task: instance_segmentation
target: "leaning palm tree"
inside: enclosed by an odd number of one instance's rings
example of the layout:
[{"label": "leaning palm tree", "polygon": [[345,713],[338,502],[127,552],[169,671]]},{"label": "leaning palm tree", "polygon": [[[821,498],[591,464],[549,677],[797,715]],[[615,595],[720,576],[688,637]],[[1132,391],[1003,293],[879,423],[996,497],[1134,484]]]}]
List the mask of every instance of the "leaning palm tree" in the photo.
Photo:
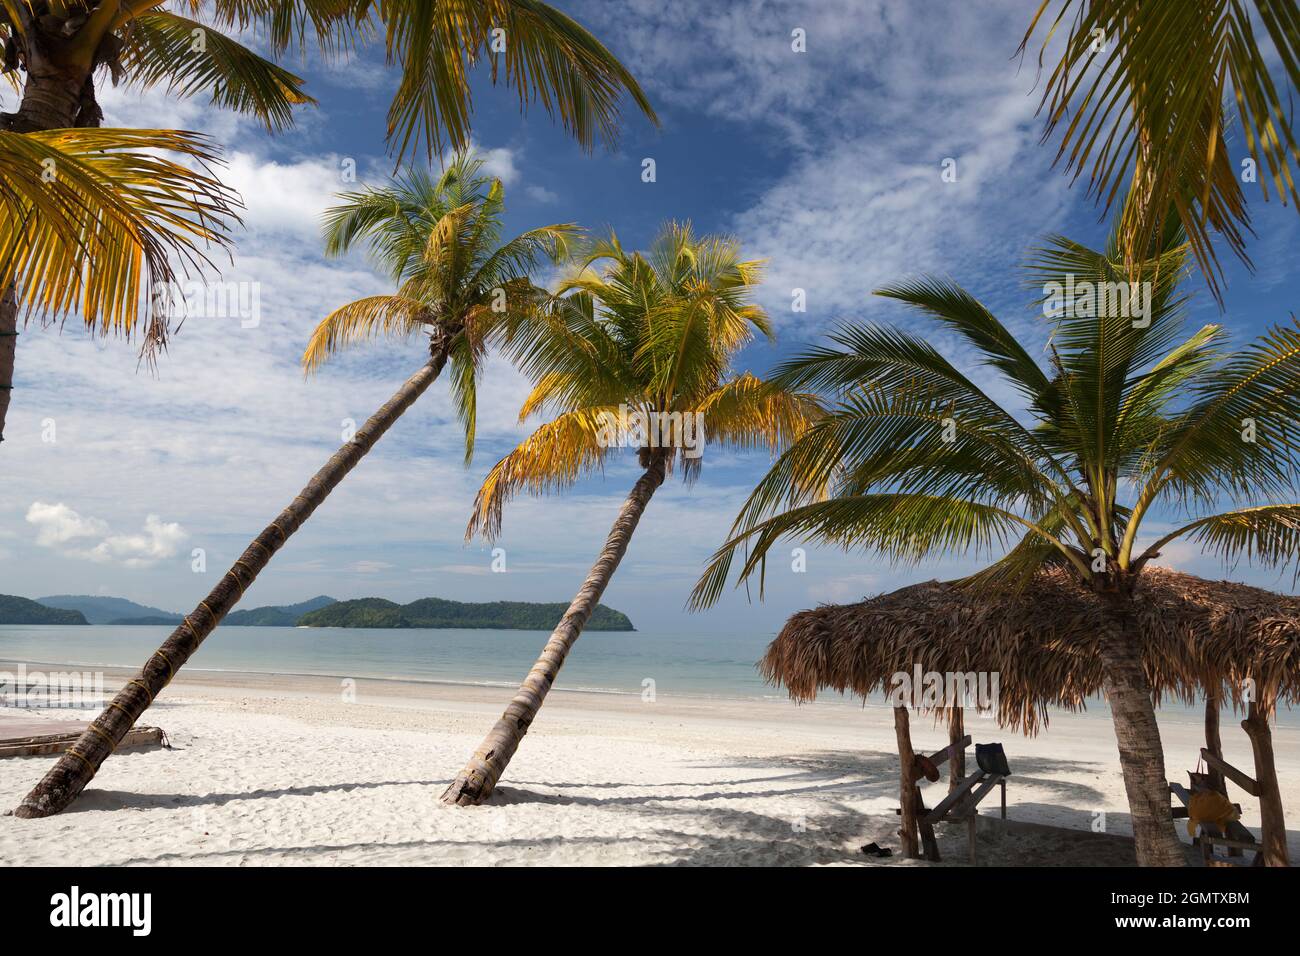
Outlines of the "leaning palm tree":
[{"label": "leaning palm tree", "polygon": [[413,170],[389,186],[344,194],[342,203],[326,211],[325,226],[327,248],[336,254],[364,242],[377,263],[399,285],[395,294],[363,298],[335,310],[318,325],[302,359],[309,374],[335,352],[377,335],[407,338],[423,333],[428,337],[429,360],[327,461],[292,502],[258,535],[219,581],[14,811],[20,817],[44,817],[62,810],[80,793],[123,736],[239,599],[274,555],[408,407],[422,395],[449,362],[452,369],[452,394],[465,429],[467,453],[472,447],[475,418],[475,382],[485,339],[495,324],[523,321],[545,294],[533,286],[528,275],[545,261],[563,258],[577,229],[569,224],[544,226],[501,243],[503,200],[502,183],[479,176],[480,162],[461,155],[437,179]]},{"label": "leaning palm tree", "polygon": [[[1054,328],[1046,368],[977,300],[950,281],[924,278],[886,287],[877,293],[910,304],[960,336],[1023,397],[1031,424],[1004,407],[918,335],[891,327],[847,326],[780,369],[773,379],[787,388],[808,387],[837,393],[835,407],[782,456],[753,492],[693,593],[692,605],[704,607],[720,598],[738,548],[748,549],[738,578],[762,568],[771,546],[785,534],[916,562],[937,552],[1011,550],[968,583],[990,592],[1021,587],[1045,563],[1060,564],[1105,598],[1110,614],[1102,644],[1106,683],[1140,863],[1172,865],[1185,862],[1171,819],[1162,748],[1149,685],[1140,663],[1136,618],[1144,569],[1172,541],[1185,537],[1230,561],[1245,557],[1267,566],[1286,565],[1300,558],[1300,504],[1294,503],[1300,454],[1300,324],[1276,328],[1242,350],[1228,351],[1222,328],[1209,324],[1185,339],[1180,329],[1185,302],[1176,285],[1185,268],[1185,242],[1175,226],[1167,231],[1148,312],[1135,320],[1117,296],[1085,297],[1126,280],[1121,223],[1103,253],[1055,237],[1030,260],[1030,280],[1053,293],[1072,288],[1066,298],[1047,302]],[[1238,507],[1220,511],[1223,497]]]},{"label": "leaning palm tree", "polygon": [[478,805],[490,795],[538,712],[559,671],[618,566],[649,501],[674,466],[689,480],[698,475],[705,440],[747,447],[766,445],[775,451],[789,442],[817,412],[810,397],[775,390],[748,374],[730,375],[730,359],[758,331],[771,335],[765,312],[749,300],[759,276],[759,263],[741,260],[738,244],[730,238],[694,236],[690,225],[666,225],[647,255],[626,252],[614,235],[592,247],[546,308],[504,326],[505,348],[537,384],[521,410],[520,419],[549,410],[555,415],[491,469],[478,494],[466,536],[499,534],[504,503],[520,490],[536,494],[566,487],[600,466],[621,446],[635,446],[642,473],[622,506],[594,566],[503,715],[442,796],[444,803]]},{"label": "leaning palm tree", "polygon": [[[177,99],[208,95],[214,105],[257,117],[273,132],[292,124],[295,107],[312,103],[299,77],[242,45],[231,34],[262,31],[275,55],[316,42],[326,54],[342,54],[379,33],[389,62],[399,65],[403,74],[388,113],[388,138],[400,157],[410,148],[467,147],[472,106],[470,78],[479,66],[517,91],[522,109],[537,101],[588,150],[597,137],[611,145],[617,140],[621,98],[626,93],[653,123],[658,120],[635,80],[600,42],[573,20],[539,0],[215,0],[207,5],[199,0],[0,0],[0,44],[4,45],[2,70],[20,91],[17,112],[0,114],[0,132],[25,133],[100,126],[102,116],[95,89],[106,77],[143,89],[160,86]],[[138,287],[113,273],[102,282],[114,301],[87,295],[86,323],[94,329],[129,336],[144,322],[144,356],[150,359],[164,346],[170,325],[166,297],[148,304],[127,294]],[[65,298],[58,290],[41,290],[39,276],[18,276],[0,264],[0,437],[8,405],[18,319],[24,305]],[[158,285],[171,279],[156,258],[146,253],[147,278]],[[159,132],[142,145],[165,148],[174,133]],[[196,201],[193,218],[211,213]],[[136,141],[123,130],[117,143]],[[40,201],[29,191],[26,202]]]},{"label": "leaning palm tree", "polygon": [[[1057,157],[1075,177],[1088,172],[1089,191],[1106,207],[1128,194],[1123,249],[1131,270],[1162,230],[1164,218],[1172,214],[1186,231],[1194,258],[1217,300],[1222,272],[1211,241],[1216,233],[1245,262],[1249,217],[1241,183],[1257,180],[1267,201],[1270,179],[1280,199],[1300,205],[1295,178],[1300,169],[1300,148],[1292,131],[1289,98],[1300,85],[1300,17],[1292,0],[1042,0],[1020,45],[1025,50],[1039,25],[1047,22],[1040,59],[1050,50],[1060,52],[1044,89],[1040,109],[1046,109],[1045,139],[1059,128],[1062,132]],[[1230,88],[1253,169],[1245,170],[1233,162],[1226,144],[1224,100]],[[1065,23],[1069,33],[1061,44],[1051,40]]]}]

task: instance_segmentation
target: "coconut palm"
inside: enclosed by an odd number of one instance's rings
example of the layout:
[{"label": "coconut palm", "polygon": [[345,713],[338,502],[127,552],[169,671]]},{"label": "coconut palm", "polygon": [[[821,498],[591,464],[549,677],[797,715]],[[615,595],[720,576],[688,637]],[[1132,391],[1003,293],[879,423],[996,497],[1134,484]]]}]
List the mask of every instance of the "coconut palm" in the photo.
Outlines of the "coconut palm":
[{"label": "coconut palm", "polygon": [[[1175,226],[1164,237],[1149,314],[1136,319],[1115,297],[1103,296],[1090,308],[1082,284],[1125,281],[1122,222],[1100,253],[1058,236],[1035,253],[1029,266],[1032,283],[1076,283],[1069,299],[1047,302],[1054,328],[1045,368],[991,312],[953,282],[928,278],[891,285],[878,293],[917,308],[960,337],[1024,399],[1031,425],[1003,406],[921,337],[897,328],[850,324],[779,369],[773,380],[784,386],[835,391],[835,407],[784,454],[757,486],[692,594],[693,606],[708,606],[720,597],[738,548],[748,549],[738,578],[762,568],[770,547],[785,534],[914,562],[940,551],[993,551],[1015,541],[1007,554],[968,582],[989,592],[1021,586],[1044,563],[1059,563],[1106,599],[1110,622],[1103,641],[1107,688],[1140,863],[1172,865],[1185,861],[1172,825],[1163,756],[1150,688],[1139,662],[1135,617],[1144,568],[1172,541],[1185,538],[1230,561],[1244,557],[1272,567],[1300,558],[1300,514],[1295,481],[1300,458],[1300,324],[1278,327],[1239,351],[1229,351],[1222,328],[1209,324],[1185,339],[1180,329],[1187,297],[1177,292],[1187,247]],[[1224,497],[1237,507],[1221,511]]]},{"label": "coconut palm", "polygon": [[477,496],[466,536],[500,534],[504,503],[520,490],[538,494],[571,486],[580,476],[599,468],[623,445],[635,447],[641,473],[619,512],[595,564],[503,715],[441,798],[449,804],[478,805],[490,795],[539,710],[560,669],[617,568],[652,496],[675,467],[688,480],[699,474],[704,440],[746,448],[764,445],[776,450],[788,443],[817,411],[812,398],[772,389],[750,374],[730,375],[730,359],[758,331],[771,336],[766,313],[749,300],[759,276],[759,262],[741,260],[737,242],[727,237],[695,236],[690,226],[672,223],[664,228],[647,254],[625,252],[613,233],[576,262],[577,273],[563,281],[549,307],[503,327],[504,348],[537,384],[521,409],[520,420],[549,410],[554,416],[491,469]]},{"label": "coconut palm", "polygon": [[325,212],[326,248],[337,254],[364,242],[377,264],[399,285],[395,294],[363,298],[335,310],[318,325],[302,358],[309,374],[339,351],[378,335],[399,338],[428,335],[429,360],[327,461],[292,502],[251,543],[213,589],[185,619],[15,810],[19,817],[42,817],[61,811],[79,794],[118,742],[238,600],[273,556],[407,408],[419,398],[450,362],[452,397],[465,428],[467,455],[472,448],[475,419],[475,382],[486,337],[495,323],[522,322],[543,295],[528,278],[542,262],[564,257],[577,228],[568,224],[544,226],[501,243],[503,200],[502,183],[480,176],[481,162],[461,155],[437,178],[412,170],[388,186],[344,194],[341,203]]},{"label": "coconut palm", "polygon": [[[44,322],[79,311],[88,327],[104,332],[134,326],[141,301],[152,301],[150,286],[170,281],[176,268],[201,265],[207,261],[198,248],[206,244],[220,249],[228,241],[226,222],[237,219],[238,199],[202,167],[215,157],[211,146],[202,136],[161,130],[68,129],[30,134],[0,132],[0,277],[0,339],[0,433],[9,404],[20,307]],[[145,150],[160,147],[199,166],[195,169]],[[147,342],[161,338],[160,315],[144,330]]]},{"label": "coconut palm", "polygon": [[[376,33],[381,34],[389,62],[401,66],[402,78],[389,110],[388,137],[401,156],[410,147],[442,148],[444,140],[458,150],[468,145],[472,72],[481,65],[518,92],[522,109],[537,101],[589,150],[597,137],[611,145],[617,138],[620,100],[626,92],[649,119],[658,120],[634,79],[595,38],[570,18],[539,0],[220,0],[205,5],[199,0],[0,0],[0,41],[3,45],[3,69],[20,93],[18,111],[0,114],[0,132],[24,133],[99,126],[102,118],[95,85],[107,76],[140,89],[162,86],[177,99],[208,95],[214,105],[257,117],[273,132],[291,125],[296,106],[313,103],[298,76],[240,44],[230,33],[264,32],[274,55],[315,40],[325,53],[344,53]],[[140,280],[104,269],[94,281],[100,292],[81,297],[88,327],[129,337],[146,316],[145,355],[151,359],[167,340],[169,299],[147,302],[137,296]],[[43,281],[61,278],[40,273],[17,276],[0,264],[0,437],[9,401],[19,312],[36,302],[68,302],[67,284],[44,290]],[[162,284],[171,279],[166,263],[136,241],[141,225],[126,234],[147,282]],[[197,178],[190,189],[173,190],[173,202],[196,192],[190,217],[202,220],[214,211]],[[160,131],[142,145],[164,149],[177,135]],[[88,206],[87,216],[110,215],[98,206]],[[29,190],[23,201],[37,205],[41,199]],[[141,141],[122,131],[118,143]],[[108,131],[98,142],[112,144]]]},{"label": "coconut palm", "polygon": [[[1057,156],[1074,176],[1088,174],[1089,190],[1107,207],[1127,193],[1139,200],[1128,204],[1124,249],[1129,266],[1141,261],[1171,210],[1188,235],[1192,253],[1217,299],[1221,270],[1211,241],[1215,233],[1244,261],[1249,219],[1241,181],[1258,181],[1267,201],[1271,184],[1281,199],[1300,206],[1293,165],[1300,170],[1300,150],[1292,130],[1288,93],[1300,86],[1300,17],[1292,0],[1042,0],[1021,43],[1023,52],[1040,25],[1045,25],[1040,63],[1049,50],[1060,53],[1046,83],[1040,108],[1046,110],[1045,139],[1060,127],[1062,133]],[[1249,175],[1233,161],[1227,148],[1223,102],[1229,87],[1253,167]],[[1064,23],[1069,29],[1063,44],[1051,40]]]},{"label": "coconut palm", "polygon": [[[96,72],[146,87],[163,82],[179,97],[211,92],[214,103],[259,117],[273,130],[289,124],[294,105],[310,102],[297,76],[265,60],[213,28],[160,9],[162,3],[98,3],[79,0],[0,0],[0,40],[4,47],[3,70],[20,94],[17,112],[0,114],[0,132],[17,166],[6,168],[5,203],[19,214],[0,225],[0,240],[12,255],[0,261],[0,431],[2,437],[12,384],[19,313],[27,308],[54,322],[76,311],[91,331],[128,337],[142,329],[143,355],[150,361],[167,342],[170,297],[144,294],[173,280],[176,256],[187,266],[211,264],[199,250],[214,239],[225,243],[225,220],[232,217],[231,196],[206,172],[193,173],[175,162],[164,167],[146,150],[178,149],[182,157],[209,163],[216,154],[201,138],[173,131],[96,129],[103,118],[96,95]],[[52,178],[77,178],[76,229],[54,229],[42,219]],[[129,191],[165,208],[170,227],[165,240],[148,218],[149,206],[128,198]],[[94,148],[112,150],[101,161],[94,158]],[[124,205],[135,205],[136,216],[124,219]],[[99,180],[95,188],[86,188],[88,174]],[[148,182],[149,172],[166,177]]]}]

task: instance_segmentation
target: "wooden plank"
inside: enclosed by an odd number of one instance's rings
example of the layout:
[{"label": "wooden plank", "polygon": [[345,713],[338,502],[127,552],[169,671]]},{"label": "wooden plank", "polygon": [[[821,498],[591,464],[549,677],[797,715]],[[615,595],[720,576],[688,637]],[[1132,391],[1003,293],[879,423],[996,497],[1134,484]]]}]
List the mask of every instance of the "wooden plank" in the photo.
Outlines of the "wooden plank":
[{"label": "wooden plank", "polygon": [[[954,758],[953,749],[954,745],[951,744],[930,755],[929,759],[934,763],[936,767],[941,765],[950,759]],[[957,742],[960,752],[962,752],[971,745],[971,736],[967,735]]]},{"label": "wooden plank", "polygon": [[1253,839],[1247,841],[1208,834],[1201,834],[1201,840],[1212,845],[1246,850],[1259,851],[1261,848],[1260,844]]},{"label": "wooden plank", "polygon": [[989,774],[977,790],[973,791],[971,798],[971,804],[972,809],[977,806],[986,795],[1005,778],[995,774]]},{"label": "wooden plank", "polygon": [[1260,788],[1255,780],[1218,757],[1206,748],[1201,748],[1202,757],[1208,765],[1217,770],[1252,796],[1260,797]]},{"label": "wooden plank", "polygon": [[[65,733],[0,740],[0,757],[27,756],[61,754],[80,737],[80,733]],[[162,730],[156,727],[134,727],[126,735],[118,746],[118,750],[134,747],[161,744],[164,736]]]},{"label": "wooden plank", "polygon": [[976,771],[964,779],[955,790],[948,793],[942,801],[931,811],[926,815],[925,822],[931,824],[942,822],[948,812],[968,794],[970,790],[984,778],[984,771]]}]

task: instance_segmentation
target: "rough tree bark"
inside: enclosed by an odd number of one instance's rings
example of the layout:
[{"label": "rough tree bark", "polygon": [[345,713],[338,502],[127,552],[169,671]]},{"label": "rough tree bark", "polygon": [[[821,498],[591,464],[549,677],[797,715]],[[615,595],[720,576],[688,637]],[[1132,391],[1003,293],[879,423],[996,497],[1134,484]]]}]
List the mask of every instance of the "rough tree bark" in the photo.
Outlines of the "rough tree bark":
[{"label": "rough tree bark", "polygon": [[14,283],[8,283],[0,297],[0,442],[4,441],[4,430],[12,391],[16,353],[18,308],[17,291]]},{"label": "rough tree bark", "polygon": [[504,712],[465,766],[441,796],[442,803],[466,806],[480,804],[488,798],[536,716],[564,662],[622,559],[634,531],[651,498],[665,478],[667,460],[661,455],[655,455],[624,503],[596,562],[538,658]]},{"label": "rough tree bark", "polygon": [[[27,50],[27,72],[19,108],[16,113],[0,113],[0,130],[24,133],[81,126],[98,126],[102,114],[95,100],[93,82],[85,71],[56,65],[39,49]],[[19,304],[13,275],[0,275],[4,291],[0,301],[0,441],[2,441],[13,386]],[[26,25],[29,31],[37,28],[29,16]],[[20,15],[28,11],[19,4]]]},{"label": "rough tree bark", "polygon": [[1283,806],[1276,769],[1269,722],[1273,709],[1272,701],[1265,705],[1253,700],[1249,704],[1248,715],[1241,725],[1251,741],[1254,758],[1255,778],[1260,790],[1261,841],[1265,866],[1288,867],[1289,861]]},{"label": "rough tree bark", "polygon": [[904,855],[910,859],[920,859],[920,849],[918,836],[919,794],[916,783],[915,756],[910,737],[910,722],[906,705],[895,703],[894,708],[894,719],[900,762],[900,835]]},{"label": "rough tree bark", "polygon": [[[1218,696],[1214,694],[1207,694],[1204,726],[1205,730],[1206,749],[1218,759],[1223,760],[1223,754],[1220,731],[1220,705]],[[1227,795],[1226,782],[1222,773],[1211,765],[1207,770],[1207,775],[1213,788],[1225,796]]]},{"label": "rough tree bark", "polygon": [[1101,643],[1106,695],[1110,706],[1129,806],[1139,866],[1186,866],[1185,852],[1174,828],[1161,738],[1155,715],[1152,693],[1141,663],[1139,645],[1127,596],[1115,596],[1110,601],[1110,619]]},{"label": "rough tree bark", "polygon": [[949,711],[949,740],[952,751],[949,759],[950,773],[949,792],[956,790],[965,777],[965,749],[960,745],[965,736],[964,727],[964,709],[960,707],[952,707]]},{"label": "rough tree bark", "polygon": [[435,346],[431,361],[409,378],[393,396],[317,472],[300,493],[250,545],[210,592],[122,689],[14,811],[19,818],[45,817],[62,811],[77,797],[132,726],[235,604],[274,555],[391,426],[437,378],[447,358],[447,347],[442,344]]}]

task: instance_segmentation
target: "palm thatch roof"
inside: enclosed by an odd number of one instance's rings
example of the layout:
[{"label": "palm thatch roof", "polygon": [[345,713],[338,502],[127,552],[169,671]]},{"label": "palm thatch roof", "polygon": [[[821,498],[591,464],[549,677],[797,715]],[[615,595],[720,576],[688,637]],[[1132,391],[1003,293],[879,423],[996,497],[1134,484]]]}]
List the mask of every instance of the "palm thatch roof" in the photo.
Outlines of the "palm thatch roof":
[{"label": "palm thatch roof", "polygon": [[[811,699],[823,688],[865,696],[894,689],[897,674],[924,671],[944,674],[997,673],[998,683],[994,707],[1000,724],[1033,735],[1046,723],[1048,706],[1081,711],[1087,699],[1101,693],[1103,680],[1100,645],[1104,615],[1103,599],[1079,584],[1065,568],[1043,569],[1022,592],[996,597],[956,582],[926,582],[850,605],[827,605],[792,615],[759,664],[769,682],[785,686],[795,700]],[[1262,705],[1300,700],[1300,599],[1230,582],[1213,582],[1154,566],[1144,571],[1136,603],[1143,661],[1156,696],[1190,702],[1209,692],[1241,708],[1251,692]]]}]

